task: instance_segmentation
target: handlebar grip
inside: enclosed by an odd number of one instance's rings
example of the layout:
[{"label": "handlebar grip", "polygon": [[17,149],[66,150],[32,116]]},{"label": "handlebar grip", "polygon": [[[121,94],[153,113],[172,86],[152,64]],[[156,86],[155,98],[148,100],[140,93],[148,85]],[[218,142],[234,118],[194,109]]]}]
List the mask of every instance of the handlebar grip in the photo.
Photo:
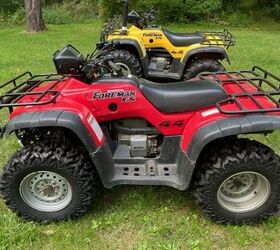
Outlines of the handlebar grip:
[{"label": "handlebar grip", "polygon": [[120,41],[113,41],[113,45],[112,43],[113,47],[119,46],[121,44]]},{"label": "handlebar grip", "polygon": [[114,71],[118,71],[119,69],[119,68],[114,62],[109,60],[108,62],[107,62],[109,67],[113,69]]},{"label": "handlebar grip", "polygon": [[111,41],[109,42],[108,42],[104,45],[102,49],[105,50],[111,48],[113,48],[121,44],[120,43],[119,41]]}]

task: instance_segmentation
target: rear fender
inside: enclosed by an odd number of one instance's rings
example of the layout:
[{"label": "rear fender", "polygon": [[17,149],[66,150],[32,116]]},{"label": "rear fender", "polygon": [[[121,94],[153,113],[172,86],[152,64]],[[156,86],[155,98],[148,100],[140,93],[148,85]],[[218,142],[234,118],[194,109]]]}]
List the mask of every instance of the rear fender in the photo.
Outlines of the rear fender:
[{"label": "rear fender", "polygon": [[191,50],[187,53],[183,59],[183,64],[185,65],[190,62],[193,57],[205,54],[212,55],[216,57],[221,60],[226,59],[229,64],[231,64],[228,54],[225,48],[224,47],[212,46],[211,47],[207,47],[199,48]]},{"label": "rear fender", "polygon": [[94,116],[90,113],[84,116],[71,112],[60,110],[55,111],[37,112],[30,112],[14,116],[7,124],[3,132],[4,136],[7,136],[13,132],[22,129],[45,127],[50,127],[65,128],[71,130],[80,140],[85,147],[89,154],[105,187],[107,186],[114,172],[114,164],[112,158],[112,154],[108,144],[102,131]]},{"label": "rear fender", "polygon": [[182,149],[186,154],[189,161],[195,164],[200,154],[205,147],[211,142],[217,139],[226,137],[230,136],[234,136],[242,134],[255,134],[253,133],[266,134],[272,132],[270,131],[280,130],[280,117],[273,115],[248,115],[240,117],[224,118],[209,123],[203,126],[199,127],[194,131],[190,131],[185,129],[183,136],[182,143]]}]

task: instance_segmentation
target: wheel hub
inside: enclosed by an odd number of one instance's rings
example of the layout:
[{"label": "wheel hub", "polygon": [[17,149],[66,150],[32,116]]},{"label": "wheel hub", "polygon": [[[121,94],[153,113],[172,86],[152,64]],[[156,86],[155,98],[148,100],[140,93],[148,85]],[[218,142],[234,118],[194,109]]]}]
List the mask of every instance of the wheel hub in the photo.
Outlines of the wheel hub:
[{"label": "wheel hub", "polygon": [[36,187],[35,188],[37,194],[43,197],[53,197],[58,195],[60,190],[60,187],[57,182],[49,180],[43,180],[45,181],[40,181]]},{"label": "wheel hub", "polygon": [[67,206],[71,202],[72,198],[72,190],[71,186],[68,181],[61,176],[55,173],[48,171],[42,171],[36,172],[30,174],[23,179],[20,185],[20,194],[23,200],[31,207],[40,211],[53,212],[61,210]]},{"label": "wheel hub", "polygon": [[117,65],[121,70],[123,75],[126,76],[127,76],[131,74],[131,70],[130,69],[126,64],[119,62],[115,63],[115,65]]},{"label": "wheel hub", "polygon": [[252,175],[245,174],[241,174],[228,178],[227,180],[221,188],[222,190],[225,194],[234,196],[247,193],[248,192],[253,188],[255,187],[256,183],[256,176]]},{"label": "wheel hub", "polygon": [[242,172],[231,176],[224,181],[220,186],[217,194],[217,198],[220,205],[225,209],[232,212],[239,213],[249,212],[255,210],[264,204],[267,200],[270,194],[271,190],[270,184],[266,178],[262,175],[258,173],[254,172]]}]

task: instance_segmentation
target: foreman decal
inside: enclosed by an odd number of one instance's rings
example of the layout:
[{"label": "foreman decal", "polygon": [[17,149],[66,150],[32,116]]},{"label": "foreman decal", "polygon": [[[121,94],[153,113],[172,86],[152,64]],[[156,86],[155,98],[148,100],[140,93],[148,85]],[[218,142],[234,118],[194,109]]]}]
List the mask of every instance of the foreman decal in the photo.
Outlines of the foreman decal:
[{"label": "foreman decal", "polygon": [[93,99],[109,99],[120,98],[122,102],[135,102],[136,100],[136,91],[132,90],[127,91],[123,90],[111,90],[104,92],[98,91],[93,93]]}]

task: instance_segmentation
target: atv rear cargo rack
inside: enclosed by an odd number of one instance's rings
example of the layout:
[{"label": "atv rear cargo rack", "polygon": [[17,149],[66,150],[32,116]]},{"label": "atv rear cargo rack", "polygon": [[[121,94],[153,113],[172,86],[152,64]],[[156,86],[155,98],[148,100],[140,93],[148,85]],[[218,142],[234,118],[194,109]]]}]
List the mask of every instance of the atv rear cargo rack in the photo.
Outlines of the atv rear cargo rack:
[{"label": "atv rear cargo rack", "polygon": [[236,42],[234,37],[227,29],[223,29],[225,30],[221,32],[201,32],[205,34],[206,38],[206,39],[203,43],[202,41],[202,45],[215,46],[224,46],[228,49],[229,47],[234,46]]},{"label": "atv rear cargo rack", "polygon": [[[200,79],[205,80],[214,80],[218,82],[223,88],[228,84],[232,84],[239,88],[241,92],[234,94],[229,94],[227,99],[219,102],[216,104],[217,108],[221,113],[228,114],[242,114],[259,113],[276,112],[280,112],[280,78],[262,68],[258,66],[254,66],[252,70],[236,71],[228,72],[206,73],[200,74]],[[249,109],[241,102],[246,99],[250,103],[258,107],[257,109]],[[271,101],[270,106],[274,105],[274,107],[265,107],[264,103],[260,103],[260,98],[265,98],[266,101]],[[229,104],[234,104],[239,109],[233,110],[226,110],[224,106]],[[248,91],[245,87],[245,85],[250,86],[256,90],[254,91]]]},{"label": "atv rear cargo rack", "polygon": [[[0,109],[8,107],[11,113],[13,107],[24,106],[41,105],[48,104],[54,102],[59,95],[59,91],[54,89],[59,83],[65,80],[65,76],[58,75],[56,74],[34,75],[30,72],[26,72],[13,79],[1,85],[0,86],[0,93],[4,91],[6,93],[0,95]],[[32,91],[36,88],[45,84],[50,82],[50,86],[45,89],[41,91]],[[21,101],[22,98],[27,96],[35,96],[35,100],[27,102]],[[7,91],[4,90],[7,88]]]}]

